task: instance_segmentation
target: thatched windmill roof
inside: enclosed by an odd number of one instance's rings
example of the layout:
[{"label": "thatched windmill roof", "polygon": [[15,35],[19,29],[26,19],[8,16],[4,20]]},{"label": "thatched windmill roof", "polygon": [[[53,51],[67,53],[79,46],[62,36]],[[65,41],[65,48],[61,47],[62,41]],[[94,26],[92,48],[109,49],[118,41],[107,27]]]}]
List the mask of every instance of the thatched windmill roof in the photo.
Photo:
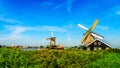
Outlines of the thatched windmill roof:
[{"label": "thatched windmill roof", "polygon": [[64,49],[63,45],[61,43],[58,47],[57,45],[57,49]]}]

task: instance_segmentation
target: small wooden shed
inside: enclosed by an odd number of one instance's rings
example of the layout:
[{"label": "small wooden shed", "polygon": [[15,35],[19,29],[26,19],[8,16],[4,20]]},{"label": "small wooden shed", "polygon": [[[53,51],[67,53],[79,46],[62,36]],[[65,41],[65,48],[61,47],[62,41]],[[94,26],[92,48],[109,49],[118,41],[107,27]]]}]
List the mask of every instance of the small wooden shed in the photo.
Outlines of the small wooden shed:
[{"label": "small wooden shed", "polygon": [[96,50],[107,49],[111,48],[109,44],[106,43],[101,40],[97,39],[95,39],[95,40],[88,44],[84,47],[84,50]]}]

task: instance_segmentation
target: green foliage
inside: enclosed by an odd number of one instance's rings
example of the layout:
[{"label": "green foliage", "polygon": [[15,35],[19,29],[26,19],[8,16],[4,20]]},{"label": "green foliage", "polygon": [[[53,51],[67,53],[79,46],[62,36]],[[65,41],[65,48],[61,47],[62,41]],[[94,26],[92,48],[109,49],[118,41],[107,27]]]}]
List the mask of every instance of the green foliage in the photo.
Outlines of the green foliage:
[{"label": "green foliage", "polygon": [[120,66],[120,58],[119,60],[120,54],[120,50],[118,49],[101,50],[97,51],[88,51],[77,49],[58,50],[36,50],[28,51],[30,50],[25,51],[20,49],[14,49],[8,48],[2,47],[4,48],[0,48],[0,68],[94,68],[98,67],[101,68],[105,68],[116,67],[116,68]]}]

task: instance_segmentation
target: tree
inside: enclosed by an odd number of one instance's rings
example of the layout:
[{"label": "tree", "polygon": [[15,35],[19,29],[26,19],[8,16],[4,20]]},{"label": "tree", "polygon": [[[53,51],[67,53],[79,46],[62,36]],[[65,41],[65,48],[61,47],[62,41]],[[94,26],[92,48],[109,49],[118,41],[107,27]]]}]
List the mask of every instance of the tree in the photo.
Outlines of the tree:
[{"label": "tree", "polygon": [[70,47],[70,49],[78,49],[78,46],[72,46],[74,47]]},{"label": "tree", "polygon": [[41,45],[40,48],[43,49],[45,47]]},{"label": "tree", "polygon": [[0,49],[2,46],[3,45],[0,45]]},{"label": "tree", "polygon": [[79,45],[78,49],[83,49],[84,46],[83,45]]}]

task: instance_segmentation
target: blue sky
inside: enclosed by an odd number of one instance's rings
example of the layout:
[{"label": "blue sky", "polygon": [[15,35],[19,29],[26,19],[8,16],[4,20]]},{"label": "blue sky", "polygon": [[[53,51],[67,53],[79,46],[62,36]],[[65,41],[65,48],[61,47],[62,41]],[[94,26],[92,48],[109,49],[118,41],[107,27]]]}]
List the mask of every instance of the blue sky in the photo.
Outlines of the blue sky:
[{"label": "blue sky", "polygon": [[120,47],[120,38],[119,40],[120,34],[120,0],[75,0],[1,0],[0,5],[0,44],[9,45],[15,44],[16,45],[24,45],[26,46],[31,45],[35,46],[44,45],[48,45],[49,43],[49,41],[45,40],[46,38],[50,37],[50,32],[52,31],[57,38],[56,44],[62,44],[65,46],[71,46],[80,45],[80,41],[83,36],[83,32],[84,33],[86,32],[78,27],[77,28],[77,24],[81,24],[89,28],[90,28],[93,23],[96,19],[99,19],[99,22],[94,31],[95,32],[103,36],[104,36],[104,41],[108,43],[113,47]]}]

